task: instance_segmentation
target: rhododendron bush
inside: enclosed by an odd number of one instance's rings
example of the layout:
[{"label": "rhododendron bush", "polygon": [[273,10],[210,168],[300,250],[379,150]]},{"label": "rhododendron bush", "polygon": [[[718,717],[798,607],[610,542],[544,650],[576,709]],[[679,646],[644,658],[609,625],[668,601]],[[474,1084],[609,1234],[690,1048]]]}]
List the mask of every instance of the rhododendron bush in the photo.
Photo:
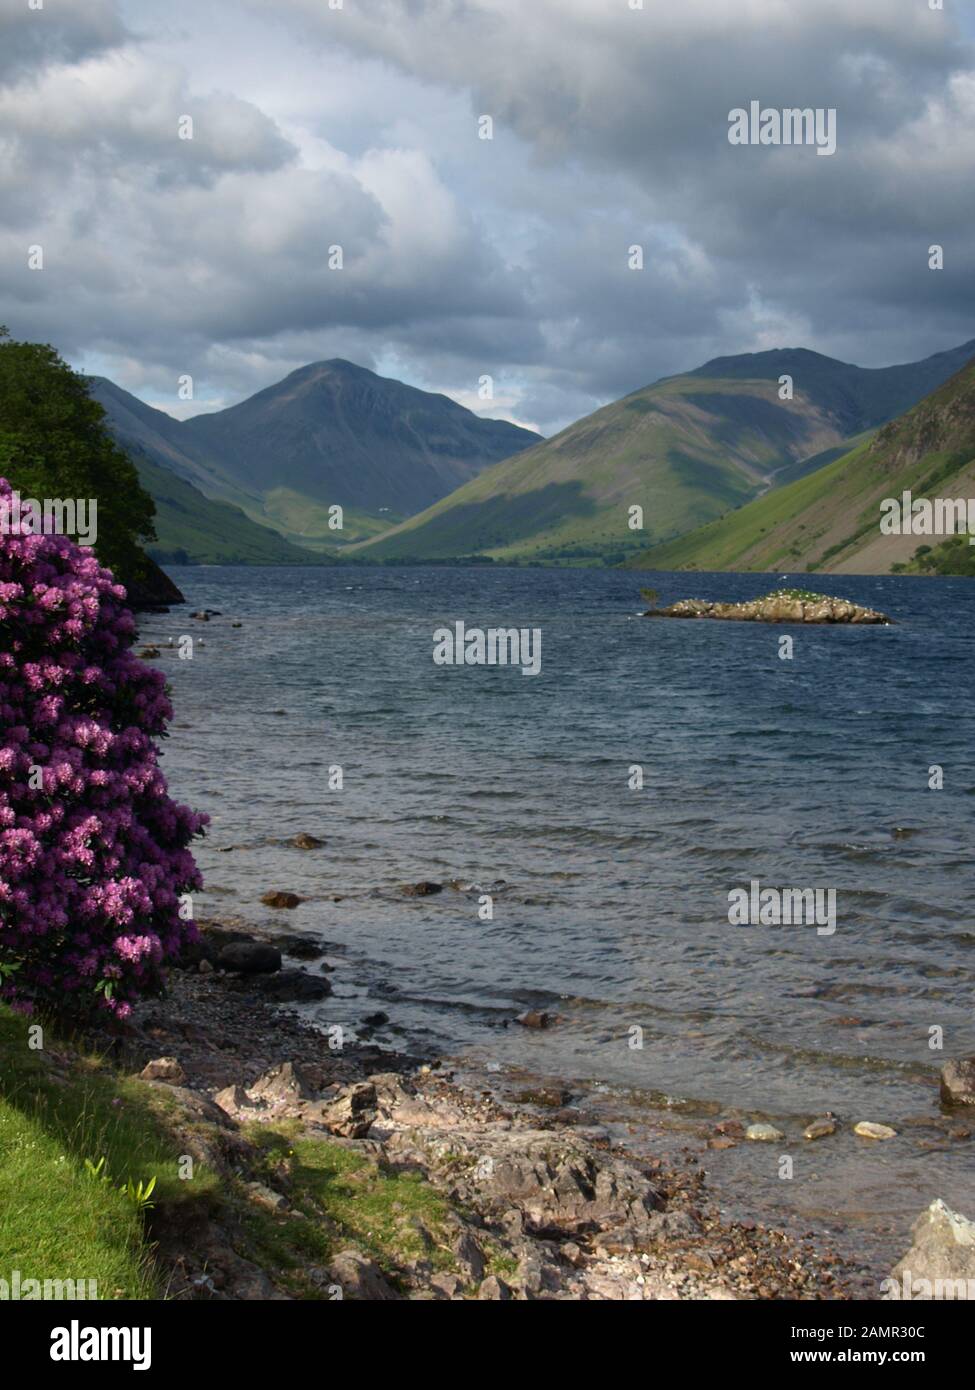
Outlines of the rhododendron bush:
[{"label": "rhododendron bush", "polygon": [[[162,673],[144,664],[130,651],[136,628],[122,589],[91,553],[64,536],[0,534],[0,995],[23,1008],[96,1009],[124,1019],[139,995],[159,988],[163,966],[197,935],[183,897],[202,882],[188,845],[208,819],[170,800],[155,746],[172,715]],[[10,487],[0,478],[0,500],[9,499]]]}]

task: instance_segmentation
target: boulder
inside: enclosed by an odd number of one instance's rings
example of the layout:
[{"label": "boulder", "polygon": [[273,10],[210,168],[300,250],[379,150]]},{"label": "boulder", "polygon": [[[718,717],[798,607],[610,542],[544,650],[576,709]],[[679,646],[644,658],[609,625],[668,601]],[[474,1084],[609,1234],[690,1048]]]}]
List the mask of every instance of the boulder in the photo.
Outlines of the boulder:
[{"label": "boulder", "polygon": [[941,1100],[945,1105],[975,1105],[975,1058],[948,1061],[942,1068],[940,1088]]},{"label": "boulder", "polygon": [[621,1226],[647,1232],[652,1212],[660,1206],[660,1199],[650,1182],[638,1170],[575,1141],[573,1137],[561,1137],[551,1131],[516,1131],[493,1140],[488,1153],[482,1138],[473,1149],[464,1179],[475,1197],[475,1207],[485,1200],[501,1215],[517,1208],[528,1227],[564,1236]]},{"label": "boulder", "polygon": [[305,832],[302,832],[292,837],[289,842],[291,846],[303,850],[311,850],[325,846],[325,842]]},{"label": "boulder", "polygon": [[941,1199],[937,1199],[921,1214],[912,1227],[913,1246],[893,1270],[889,1280],[885,1280],[882,1289],[886,1297],[896,1299],[975,1299],[975,1223],[950,1209]]},{"label": "boulder", "polygon": [[282,962],[281,951],[268,943],[254,942],[237,942],[223,946],[217,957],[218,968],[234,973],[247,975],[258,974],[270,974],[281,970]]},{"label": "boulder", "polygon": [[432,881],[421,881],[414,884],[405,884],[401,886],[401,892],[406,896],[426,896],[436,894],[443,891],[443,885]]},{"label": "boulder", "polygon": [[246,1090],[251,1100],[275,1107],[296,1106],[315,1098],[315,1093],[302,1069],[289,1060],[271,1068],[265,1072]]},{"label": "boulder", "polygon": [[313,1002],[329,996],[332,992],[331,985],[327,977],[309,974],[299,969],[282,971],[261,981],[260,986],[261,993],[265,998],[278,1003],[296,1003]]},{"label": "boulder", "polygon": [[345,1088],[332,1099],[322,1102],[316,1109],[315,1119],[332,1133],[346,1138],[361,1138],[366,1136],[377,1116],[377,1094],[375,1085],[370,1082],[359,1082]]}]

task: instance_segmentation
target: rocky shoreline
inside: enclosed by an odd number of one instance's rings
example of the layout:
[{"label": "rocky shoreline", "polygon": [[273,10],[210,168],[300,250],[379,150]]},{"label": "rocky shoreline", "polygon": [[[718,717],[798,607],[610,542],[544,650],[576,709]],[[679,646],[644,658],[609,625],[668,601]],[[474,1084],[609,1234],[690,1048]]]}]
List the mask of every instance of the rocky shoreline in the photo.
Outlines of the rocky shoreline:
[{"label": "rocky shoreline", "polygon": [[[118,1060],[165,1096],[185,1151],[217,1171],[237,1196],[225,1209],[188,1217],[157,1213],[152,1230],[171,1297],[233,1299],[310,1297],[447,1300],[842,1299],[864,1295],[861,1273],[817,1238],[798,1239],[757,1221],[728,1222],[719,1214],[696,1155],[684,1163],[639,1160],[612,1143],[606,1131],[566,1115],[559,1087],[527,1087],[520,1103],[501,1102],[487,1090],[459,1082],[449,1068],[362,1042],[341,1042],[276,1005],[266,986],[279,974],[318,982],[321,973],[297,959],[284,970],[258,971],[259,953],[279,950],[280,939],[235,931],[210,923],[193,958],[172,974],[166,998],[144,1003],[117,1044]],[[273,1224],[329,1222],[328,1214],[304,1205],[288,1158],[269,1169],[261,1136],[284,1128],[294,1149],[317,1135],[386,1179],[415,1178],[444,1205],[437,1225],[411,1219],[405,1247],[381,1258],[354,1244],[337,1251],[326,1264],[310,1263],[297,1274],[256,1258],[247,1234],[252,1213]],[[315,953],[312,937],[286,939],[291,950]]]}]

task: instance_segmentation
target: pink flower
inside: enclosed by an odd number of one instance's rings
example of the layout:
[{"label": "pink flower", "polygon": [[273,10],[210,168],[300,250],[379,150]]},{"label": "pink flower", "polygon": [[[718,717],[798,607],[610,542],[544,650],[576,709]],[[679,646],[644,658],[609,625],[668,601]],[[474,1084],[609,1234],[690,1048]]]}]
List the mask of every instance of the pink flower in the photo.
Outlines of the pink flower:
[{"label": "pink flower", "polygon": [[[189,845],[208,820],[169,799],[155,744],[173,714],[161,673],[132,656],[136,622],[124,604],[125,593],[93,555],[64,537],[0,535],[0,962],[18,967],[0,978],[0,996],[28,1013],[35,1006],[101,1010],[125,1019],[139,995],[159,988],[165,964],[198,936],[195,925],[179,916],[180,896],[202,885]],[[10,496],[9,485],[0,478],[0,497]]]}]

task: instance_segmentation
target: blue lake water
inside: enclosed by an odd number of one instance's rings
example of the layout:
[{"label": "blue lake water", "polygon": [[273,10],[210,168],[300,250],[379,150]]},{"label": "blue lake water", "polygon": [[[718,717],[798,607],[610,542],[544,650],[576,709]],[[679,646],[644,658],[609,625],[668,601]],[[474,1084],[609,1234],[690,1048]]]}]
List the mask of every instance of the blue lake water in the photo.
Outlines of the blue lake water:
[{"label": "blue lake water", "polygon": [[[897,1251],[908,1219],[936,1195],[975,1217],[975,1147],[938,1129],[937,1071],[945,1057],[974,1054],[975,583],[964,580],[814,576],[813,587],[881,608],[897,620],[892,627],[780,628],[757,624],[645,621],[638,588],[653,584],[664,603],[683,596],[746,598],[779,584],[765,575],[643,575],[615,571],[335,567],[316,569],[172,569],[189,605],[142,621],[143,639],[203,638],[190,662],[163,651],[177,712],[163,762],[175,795],[212,814],[212,832],[198,854],[208,882],[197,912],[310,931],[344,947],[332,998],[312,1010],[322,1021],[356,1025],[379,1007],[391,1017],[379,1040],[418,1045],[506,1074],[521,1069],[570,1081],[635,1143],[691,1142],[724,1115],[772,1119],[789,1141],[706,1154],[728,1208],[847,1225],[871,1251]],[[540,627],[543,666],[535,679],[510,668],[435,666],[433,630],[460,620],[469,626]],[[763,886],[836,889],[836,934],[818,935],[814,927],[730,926],[728,891],[757,878]],[[829,1109],[845,1126],[837,1138],[804,1145],[802,1124]],[[558,1012],[558,1026],[530,1034],[509,1021],[529,1005]],[[899,1137],[878,1145],[851,1136],[850,1125],[864,1118],[893,1124]],[[292,889],[307,900],[294,912],[272,913],[259,902],[268,889]],[[474,886],[406,900],[398,886],[421,878]],[[281,842],[303,830],[328,842],[308,853]],[[491,922],[478,918],[479,894],[500,881]],[[778,1178],[780,1152],[795,1155],[795,1177]],[[208,625],[188,619],[199,606],[222,610]],[[794,659],[779,659],[779,638],[794,635]],[[331,765],[342,765],[344,789],[328,790]],[[643,766],[643,790],[627,786],[632,765]],[[929,789],[931,766],[943,767],[943,790]],[[944,1051],[930,1048],[931,1029],[943,1029]]]}]

